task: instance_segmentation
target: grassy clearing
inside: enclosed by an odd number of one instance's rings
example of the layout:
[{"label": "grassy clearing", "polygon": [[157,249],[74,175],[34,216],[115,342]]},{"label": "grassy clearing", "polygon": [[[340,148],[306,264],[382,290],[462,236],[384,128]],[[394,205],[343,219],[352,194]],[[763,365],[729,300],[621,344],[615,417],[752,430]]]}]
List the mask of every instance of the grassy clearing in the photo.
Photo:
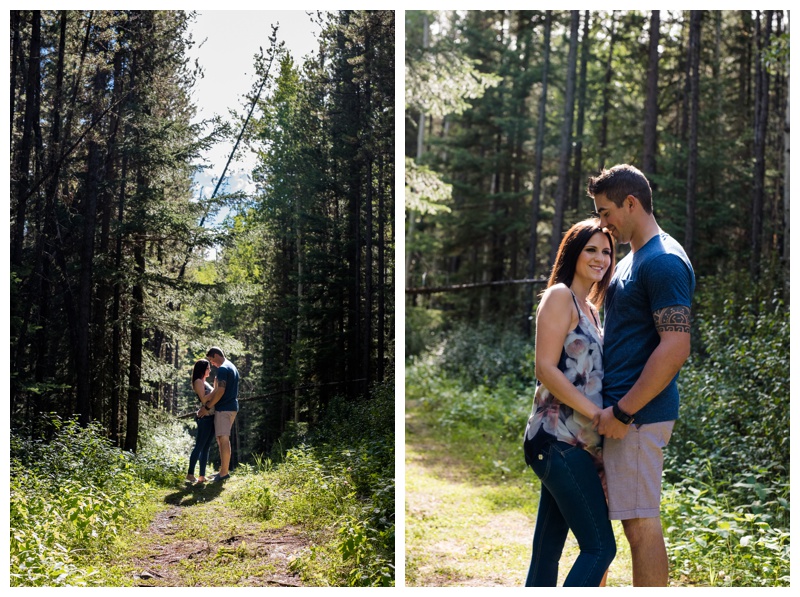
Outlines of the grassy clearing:
[{"label": "grassy clearing", "polygon": [[[515,442],[499,439],[494,445],[486,438],[467,433],[462,427],[457,431],[444,431],[433,413],[413,401],[406,404],[406,585],[411,586],[522,586],[527,572],[539,493],[539,484],[532,472],[526,469],[518,446],[519,455],[514,457]],[[630,554],[619,523],[614,523],[618,546],[618,553],[609,573],[609,586],[630,585]],[[570,533],[562,558],[559,582],[563,581],[578,553],[577,544]]]},{"label": "grassy clearing", "polygon": [[103,570],[96,580],[102,586],[177,586],[194,587],[249,586],[301,586],[302,582],[290,569],[292,561],[307,551],[310,542],[304,534],[290,527],[277,528],[275,524],[254,519],[238,506],[238,497],[248,482],[248,476],[233,475],[224,485],[207,484],[167,490],[157,490],[153,503],[158,504],[149,526],[131,533],[118,543],[113,557],[105,561]]}]

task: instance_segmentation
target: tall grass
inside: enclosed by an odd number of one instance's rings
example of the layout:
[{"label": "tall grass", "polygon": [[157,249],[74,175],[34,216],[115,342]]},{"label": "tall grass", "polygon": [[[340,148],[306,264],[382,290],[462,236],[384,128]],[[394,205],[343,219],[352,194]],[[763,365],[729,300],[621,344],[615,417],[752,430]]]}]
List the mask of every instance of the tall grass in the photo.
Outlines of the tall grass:
[{"label": "tall grass", "polygon": [[333,401],[320,427],[281,454],[279,461],[258,457],[235,499],[250,514],[279,526],[291,525],[300,527],[313,538],[315,546],[292,563],[292,569],[300,575],[306,584],[314,586],[394,586],[395,491],[394,472],[393,384],[389,382],[375,389],[372,399],[354,403],[338,399]]}]

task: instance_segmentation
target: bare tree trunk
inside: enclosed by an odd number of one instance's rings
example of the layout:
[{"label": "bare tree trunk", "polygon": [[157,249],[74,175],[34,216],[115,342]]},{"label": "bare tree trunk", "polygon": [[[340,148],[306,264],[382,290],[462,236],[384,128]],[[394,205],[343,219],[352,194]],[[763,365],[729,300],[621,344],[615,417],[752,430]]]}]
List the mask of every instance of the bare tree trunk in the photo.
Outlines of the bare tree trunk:
[{"label": "bare tree trunk", "polygon": [[694,256],[697,172],[698,151],[699,91],[699,67],[701,27],[703,11],[691,11],[689,54],[690,76],[690,124],[689,155],[687,175],[687,205],[684,249],[691,260]]},{"label": "bare tree trunk", "polygon": [[378,273],[378,330],[377,337],[378,341],[377,350],[378,381],[382,382],[385,377],[385,366],[384,362],[386,349],[385,305],[386,301],[386,279],[385,248],[386,244],[385,233],[385,199],[383,159],[382,151],[378,156]]},{"label": "bare tree trunk", "polygon": [[578,113],[576,126],[575,157],[572,179],[572,189],[570,193],[570,208],[574,211],[579,210],[579,201],[581,194],[582,183],[584,179],[582,172],[582,156],[587,86],[587,68],[589,52],[590,13],[587,9],[584,13],[584,22],[581,49],[581,61],[579,79],[578,102]]},{"label": "bare tree trunk", "polygon": [[784,161],[783,216],[783,256],[785,271],[784,279],[785,281],[785,290],[784,294],[786,303],[788,306],[790,295],[790,183],[790,117],[789,113],[790,101],[790,76],[787,75],[786,85],[787,91],[785,115],[785,124],[783,133],[784,149]]},{"label": "bare tree trunk", "polygon": [[611,20],[611,26],[609,34],[609,43],[608,56],[606,61],[604,82],[603,89],[603,103],[599,144],[599,170],[604,169],[606,164],[606,150],[608,142],[608,117],[610,109],[610,99],[611,83],[613,75],[613,68],[612,68],[614,48],[616,40],[615,28],[616,26],[616,11],[612,11]]},{"label": "bare tree trunk", "polygon": [[570,47],[568,58],[568,67],[564,116],[562,128],[558,182],[555,200],[555,212],[552,229],[550,257],[549,262],[554,263],[560,242],[563,225],[564,209],[567,197],[569,163],[571,144],[571,136],[574,111],[576,70],[577,62],[578,33],[580,21],[580,11],[572,10],[571,17]]},{"label": "bare tree trunk", "polygon": [[124,449],[133,452],[137,451],[139,426],[139,408],[143,390],[141,386],[142,374],[143,342],[144,292],[143,288],[145,269],[145,254],[144,240],[136,238],[134,246],[134,260],[136,280],[132,290],[133,307],[131,315],[130,332],[130,354],[129,377],[127,404],[127,419]]},{"label": "bare tree trunk", "polygon": [[34,122],[40,117],[36,112],[37,98],[40,93],[39,85],[40,73],[41,13],[37,9],[31,12],[32,26],[25,93],[25,112],[22,137],[19,145],[14,152],[14,168],[12,172],[12,182],[17,183],[13,186],[16,200],[14,225],[12,229],[12,236],[11,259],[12,267],[19,267],[22,263],[23,242],[25,235],[25,221],[30,183],[30,164],[33,147],[33,138]]},{"label": "bare tree trunk", "polygon": [[[411,246],[416,226],[416,213],[412,210],[406,210],[406,217],[408,221],[408,226],[406,234],[405,265],[405,280],[406,286],[411,286],[410,273],[411,251]],[[420,111],[418,122],[416,162],[420,162],[424,149],[425,114]],[[427,15],[423,13],[423,49],[428,48],[429,44],[429,24]]]},{"label": "bare tree trunk", "polygon": [[642,162],[642,172],[649,177],[656,172],[656,155],[658,108],[658,77],[659,57],[658,48],[660,40],[660,11],[654,9],[651,14],[650,27],[650,38],[646,97],[645,108],[644,146]]},{"label": "bare tree trunk", "polygon": [[[544,143],[544,135],[546,123],[546,108],[549,64],[550,60],[550,41],[552,25],[552,11],[547,10],[545,22],[542,75],[542,86],[539,104],[534,175],[534,186],[532,198],[530,232],[528,255],[528,279],[534,279],[536,269],[538,236],[537,231],[542,179],[542,167]],[[533,293],[534,289],[532,285],[526,288],[527,299],[525,313],[527,323],[526,334],[530,338],[532,330]]]},{"label": "bare tree trunk", "polygon": [[757,13],[756,24],[756,32],[758,47],[758,54],[756,62],[756,83],[754,137],[754,183],[752,199],[750,249],[751,247],[750,275],[756,280],[759,276],[763,221],[764,189],[766,166],[765,155],[769,100],[769,75],[764,65],[765,57],[765,50],[768,46],[771,32],[772,11],[765,11],[764,19],[765,25],[762,33],[760,14]]}]

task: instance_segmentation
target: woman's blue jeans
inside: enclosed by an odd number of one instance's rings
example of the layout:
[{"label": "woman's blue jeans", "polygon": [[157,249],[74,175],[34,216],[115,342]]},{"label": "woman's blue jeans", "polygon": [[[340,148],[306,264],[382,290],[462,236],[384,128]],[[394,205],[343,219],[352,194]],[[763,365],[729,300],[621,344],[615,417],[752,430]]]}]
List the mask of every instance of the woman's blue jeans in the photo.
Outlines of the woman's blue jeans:
[{"label": "woman's blue jeans", "polygon": [[616,553],[616,544],[600,479],[591,456],[582,448],[558,441],[535,442],[529,439],[525,444],[526,459],[542,483],[541,496],[534,534],[532,558],[526,582],[526,587],[557,586],[559,561],[569,529],[573,532],[580,549],[580,553],[565,580],[564,586],[598,586]]},{"label": "woman's blue jeans", "polygon": [[197,425],[197,436],[195,446],[191,453],[190,457],[188,474],[193,476],[196,463],[199,461],[199,476],[205,476],[206,464],[207,464],[210,447],[215,436],[214,429],[214,416],[204,416],[206,417],[195,418]]}]

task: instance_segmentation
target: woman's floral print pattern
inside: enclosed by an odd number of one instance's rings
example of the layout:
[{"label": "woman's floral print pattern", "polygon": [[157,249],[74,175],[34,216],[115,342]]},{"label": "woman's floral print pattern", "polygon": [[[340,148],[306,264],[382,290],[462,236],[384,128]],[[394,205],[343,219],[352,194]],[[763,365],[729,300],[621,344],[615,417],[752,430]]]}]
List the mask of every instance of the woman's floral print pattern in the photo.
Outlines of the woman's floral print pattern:
[{"label": "woman's floral print pattern", "polygon": [[[526,431],[526,439],[532,439],[541,431],[557,440],[586,449],[595,460],[598,466],[602,466],[602,439],[593,427],[591,419],[563,404],[538,381],[532,412],[529,418]],[[602,354],[602,337],[584,314],[579,310],[580,318],[577,327],[567,335],[558,366],[570,382],[592,402],[602,408],[602,381],[603,377]]]}]

